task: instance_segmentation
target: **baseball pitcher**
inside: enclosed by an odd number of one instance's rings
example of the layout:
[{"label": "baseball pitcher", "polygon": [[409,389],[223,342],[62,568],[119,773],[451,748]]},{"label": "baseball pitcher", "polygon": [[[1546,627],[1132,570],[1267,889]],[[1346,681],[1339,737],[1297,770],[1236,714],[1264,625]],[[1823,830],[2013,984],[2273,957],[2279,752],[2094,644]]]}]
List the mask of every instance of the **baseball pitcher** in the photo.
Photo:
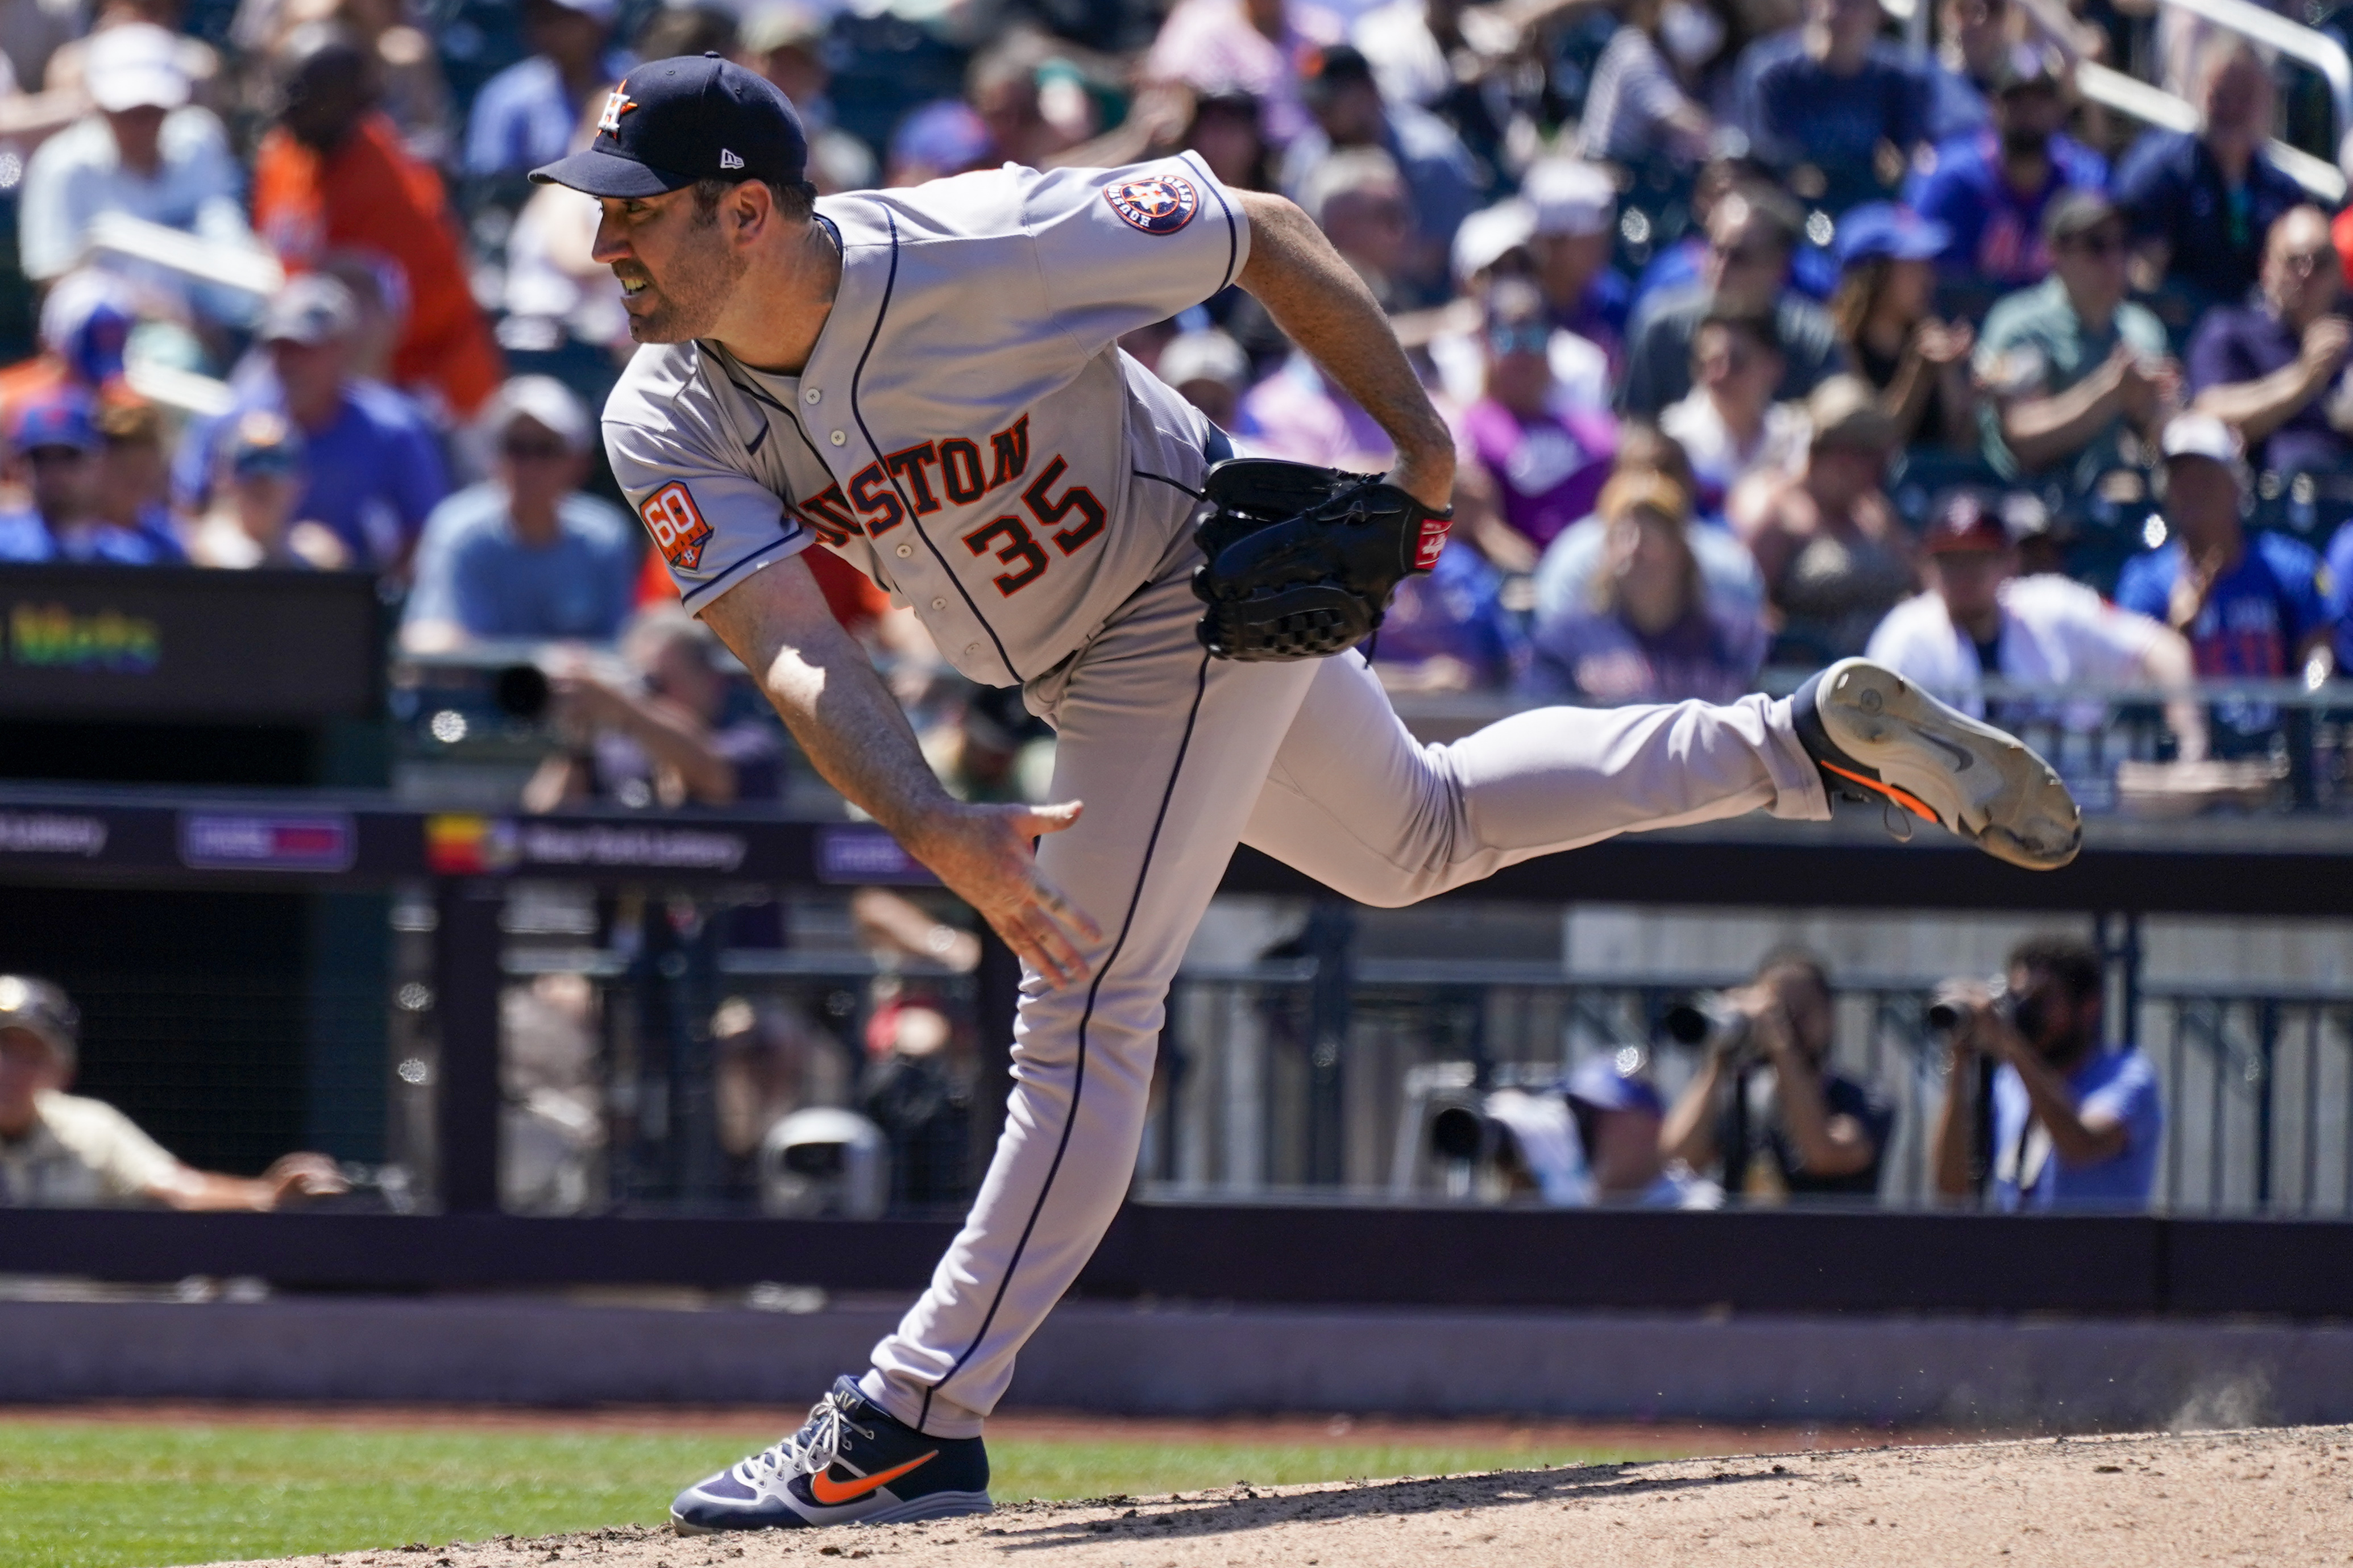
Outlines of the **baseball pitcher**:
[{"label": "baseball pitcher", "polygon": [[[683,1531],[898,1521],[988,1509],[982,1425],[1009,1383],[1018,1352],[1080,1271],[1129,1186],[1170,979],[1238,842],[1250,843],[1356,901],[1401,906],[1523,860],[1629,832],[1763,811],[1816,820],[1837,791],[1913,813],[2027,868],[2063,865],[2080,839],[2075,805],[2041,758],[1863,660],[1834,665],[1793,699],[1518,714],[1448,746],[1418,744],[1357,651],[1401,575],[1430,567],[1444,542],[1454,447],[1368,291],[1292,203],[1225,187],[1190,153],[1118,170],[983,171],[917,187],[814,199],[797,116],[774,86],[709,56],[641,65],[609,96],[592,147],[533,174],[599,198],[596,257],[619,277],[639,350],[603,416],[611,462],[682,595],[753,672],[816,767],[987,919],[1024,962],[1008,1121],[978,1197],[929,1287],[860,1376],[842,1376],[796,1435],[680,1494],[672,1516]],[[1115,343],[1238,283],[1389,433],[1400,458],[1384,479],[1229,458],[1226,438]],[[801,553],[830,549],[915,610],[953,665],[981,684],[1014,686],[1059,734],[1053,805],[962,805],[936,783],[896,701],[828,611]]]}]

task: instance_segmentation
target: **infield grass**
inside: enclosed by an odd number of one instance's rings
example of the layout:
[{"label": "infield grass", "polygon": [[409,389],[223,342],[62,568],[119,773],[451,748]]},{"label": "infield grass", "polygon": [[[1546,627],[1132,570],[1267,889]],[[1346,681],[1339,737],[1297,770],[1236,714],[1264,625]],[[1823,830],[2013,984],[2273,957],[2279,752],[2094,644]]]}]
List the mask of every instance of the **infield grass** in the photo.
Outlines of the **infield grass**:
[{"label": "infield grass", "polygon": [[[674,1491],[774,1438],[749,1437],[736,1426],[710,1435],[371,1429],[0,1421],[0,1563],[11,1568],[142,1568],[566,1531],[664,1520]],[[1001,1501],[1193,1490],[1243,1480],[1270,1485],[1663,1457],[1568,1447],[1409,1447],[1330,1444],[1170,1444],[1153,1441],[991,1440],[992,1494]]]}]

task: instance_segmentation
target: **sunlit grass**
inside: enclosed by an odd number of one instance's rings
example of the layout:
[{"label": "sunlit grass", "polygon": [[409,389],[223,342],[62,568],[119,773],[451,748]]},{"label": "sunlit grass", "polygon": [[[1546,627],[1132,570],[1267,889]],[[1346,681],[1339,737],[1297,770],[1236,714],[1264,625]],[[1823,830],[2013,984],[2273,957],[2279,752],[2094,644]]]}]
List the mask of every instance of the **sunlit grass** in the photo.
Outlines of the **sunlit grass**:
[{"label": "sunlit grass", "polygon": [[[735,1424],[708,1435],[491,1431],[0,1421],[0,1563],[11,1568],[143,1568],[512,1535],[525,1537],[617,1524],[662,1522],[675,1491],[759,1446]],[[1000,1500],[1193,1491],[1242,1480],[1260,1485],[1470,1471],[1630,1457],[1573,1447],[1357,1445],[1337,1438],[1310,1444],[992,1439],[992,1494]]]}]

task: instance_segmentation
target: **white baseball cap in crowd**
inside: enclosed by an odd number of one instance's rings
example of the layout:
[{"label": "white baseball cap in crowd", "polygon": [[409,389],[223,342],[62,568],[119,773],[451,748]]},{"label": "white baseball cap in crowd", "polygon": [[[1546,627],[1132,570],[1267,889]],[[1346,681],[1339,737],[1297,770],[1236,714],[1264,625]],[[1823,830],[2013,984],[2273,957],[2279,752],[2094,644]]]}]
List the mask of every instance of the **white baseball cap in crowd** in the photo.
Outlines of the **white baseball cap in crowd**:
[{"label": "white baseball cap in crowd", "polygon": [[1525,201],[1514,197],[1468,216],[1457,228],[1451,251],[1451,266],[1457,286],[1465,285],[1479,273],[1489,268],[1509,252],[1526,244],[1535,231],[1534,214]]},{"label": "white baseball cap in crowd", "polygon": [[1180,388],[1191,381],[1210,380],[1240,393],[1250,383],[1250,363],[1247,353],[1230,335],[1214,328],[1182,332],[1166,345],[1155,364],[1158,376],[1170,386]]},{"label": "white baseball cap in crowd", "polygon": [[559,7],[580,14],[609,26],[617,19],[619,8],[618,0],[553,0]]},{"label": "white baseball cap in crowd", "polygon": [[120,113],[142,108],[176,109],[187,103],[190,94],[189,80],[180,58],[178,38],[163,27],[139,22],[103,28],[90,37],[85,63],[85,79],[91,98],[102,111]]},{"label": "white baseball cap in crowd", "polygon": [[496,436],[502,436],[517,417],[527,416],[549,430],[575,453],[587,450],[594,433],[588,413],[579,398],[561,382],[545,375],[523,375],[507,381],[494,398],[487,417],[487,427]]},{"label": "white baseball cap in crowd", "polygon": [[2229,467],[2236,467],[2243,455],[2237,437],[2226,424],[2211,414],[2190,412],[2178,415],[2167,424],[2161,435],[2160,448],[2165,460],[2187,457],[2204,458]]},{"label": "white baseball cap in crowd", "polygon": [[1609,173],[1592,163],[1568,157],[1542,160],[1530,168],[1522,184],[1522,195],[1533,212],[1534,232],[1540,235],[1588,236],[1606,232],[1614,222],[1618,191]]}]

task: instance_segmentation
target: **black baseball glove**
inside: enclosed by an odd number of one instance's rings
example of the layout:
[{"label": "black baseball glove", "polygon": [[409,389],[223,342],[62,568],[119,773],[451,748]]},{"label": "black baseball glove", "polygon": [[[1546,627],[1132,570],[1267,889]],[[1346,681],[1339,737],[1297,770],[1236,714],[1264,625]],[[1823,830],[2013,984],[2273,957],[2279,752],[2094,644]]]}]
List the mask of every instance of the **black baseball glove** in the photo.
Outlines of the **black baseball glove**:
[{"label": "black baseball glove", "polygon": [[1409,574],[1431,570],[1446,540],[1452,513],[1432,511],[1407,492],[1377,478],[1275,459],[1232,458],[1209,468],[1203,500],[1192,514],[1196,539],[1206,559],[1192,579],[1194,591],[1207,607],[1197,629],[1200,640],[1214,657],[1249,661],[1322,658],[1353,647],[1378,628],[1398,583]]}]

